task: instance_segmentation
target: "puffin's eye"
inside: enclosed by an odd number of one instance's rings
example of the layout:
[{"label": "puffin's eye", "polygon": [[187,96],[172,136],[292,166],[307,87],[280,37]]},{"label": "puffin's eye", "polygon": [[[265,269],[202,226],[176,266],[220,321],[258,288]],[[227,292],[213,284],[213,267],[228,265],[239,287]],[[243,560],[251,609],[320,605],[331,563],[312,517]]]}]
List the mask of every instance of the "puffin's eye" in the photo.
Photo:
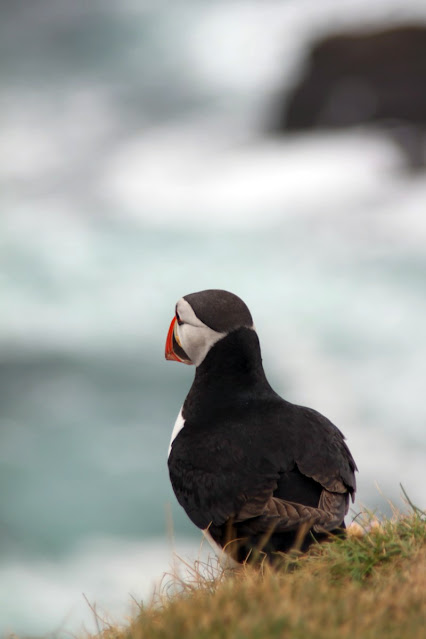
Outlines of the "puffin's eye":
[{"label": "puffin's eye", "polygon": [[177,311],[176,312],[176,317],[178,325],[182,325],[184,323],[181,319]]}]

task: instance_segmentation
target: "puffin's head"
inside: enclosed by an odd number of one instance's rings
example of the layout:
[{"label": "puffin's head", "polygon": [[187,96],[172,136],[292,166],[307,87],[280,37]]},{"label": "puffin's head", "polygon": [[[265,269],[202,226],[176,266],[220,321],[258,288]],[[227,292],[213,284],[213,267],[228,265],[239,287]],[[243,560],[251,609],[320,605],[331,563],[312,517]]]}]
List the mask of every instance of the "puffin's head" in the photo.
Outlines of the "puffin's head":
[{"label": "puffin's head", "polygon": [[245,303],[237,296],[224,290],[210,289],[184,296],[176,303],[176,312],[169,329],[166,342],[165,355],[166,359],[177,361],[198,366],[215,343],[222,339],[231,332],[241,327],[254,328],[251,314]]}]

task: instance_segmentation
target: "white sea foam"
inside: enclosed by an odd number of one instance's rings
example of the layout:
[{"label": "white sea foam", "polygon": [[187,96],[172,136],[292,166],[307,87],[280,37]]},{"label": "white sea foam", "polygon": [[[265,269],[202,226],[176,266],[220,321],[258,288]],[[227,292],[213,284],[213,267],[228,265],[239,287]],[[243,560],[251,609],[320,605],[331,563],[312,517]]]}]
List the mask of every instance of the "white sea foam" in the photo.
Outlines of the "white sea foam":
[{"label": "white sea foam", "polygon": [[[83,523],[111,526],[111,518],[78,497],[64,470],[81,472],[80,483],[108,502],[127,486],[131,514],[136,503],[153,511],[151,486],[140,486],[134,476],[158,479],[166,495],[167,469],[160,466],[183,391],[163,423],[164,388],[160,408],[153,407],[151,386],[128,396],[127,359],[137,360],[151,382],[163,376],[163,345],[175,301],[186,293],[209,287],[231,289],[245,299],[252,311],[262,343],[266,370],[276,390],[292,401],[317,408],[342,429],[359,466],[359,501],[373,507],[380,502],[373,484],[377,481],[386,496],[398,500],[400,481],[414,502],[424,507],[424,364],[426,357],[424,274],[426,239],[426,178],[403,175],[403,157],[384,135],[363,129],[274,141],[260,137],[278,85],[294,80],[306,42],[313,36],[341,26],[426,19],[424,0],[274,1],[179,3],[171,7],[129,1],[109,7],[122,19],[129,10],[133,26],[148,13],[156,18],[162,43],[148,48],[155,29],[117,52],[116,77],[97,72],[81,77],[81,69],[58,72],[54,84],[44,85],[29,75],[26,83],[16,75],[3,104],[0,141],[9,151],[0,158],[2,265],[2,306],[0,336],[5,382],[11,377],[8,367],[31,355],[61,352],[102,369],[116,366],[115,384],[125,380],[111,412],[111,389],[103,377],[97,388],[94,375],[53,368],[43,383],[15,384],[16,412],[2,420],[2,460],[8,477],[28,477],[28,486],[19,481],[1,509],[12,536],[19,531],[23,546],[45,542],[45,526],[70,540],[85,539],[85,530],[73,531],[72,504],[78,503]],[[1,630],[34,635],[59,629],[77,632],[82,623],[95,630],[93,616],[82,594],[109,616],[122,618],[130,608],[130,596],[145,597],[170,563],[171,551],[166,542],[147,539],[141,543],[106,539],[89,541],[55,562],[29,552],[27,560],[2,560],[0,570]],[[173,111],[173,100],[182,91],[199,106],[158,121],[141,107],[137,120],[127,127],[127,102],[120,89],[138,99],[158,90]],[[28,21],[31,37],[45,24],[40,14]],[[142,97],[132,93],[141,69],[153,73],[139,86]],[[182,541],[177,550],[197,556],[198,544]],[[44,14],[54,22],[64,19],[58,9]],[[55,513],[44,498],[48,493],[57,505]],[[52,487],[52,463],[57,481]]]},{"label": "white sea foam", "polygon": [[58,638],[80,633],[83,628],[93,633],[108,622],[123,624],[129,616],[137,611],[137,602],[150,600],[155,588],[158,591],[172,582],[171,574],[176,571],[183,575],[185,569],[178,557],[190,561],[206,557],[206,551],[201,541],[176,540],[174,547],[164,539],[148,539],[141,543],[103,538],[93,539],[82,544],[70,555],[57,561],[40,559],[5,562],[0,566],[0,634],[15,633],[19,636],[55,634]]}]

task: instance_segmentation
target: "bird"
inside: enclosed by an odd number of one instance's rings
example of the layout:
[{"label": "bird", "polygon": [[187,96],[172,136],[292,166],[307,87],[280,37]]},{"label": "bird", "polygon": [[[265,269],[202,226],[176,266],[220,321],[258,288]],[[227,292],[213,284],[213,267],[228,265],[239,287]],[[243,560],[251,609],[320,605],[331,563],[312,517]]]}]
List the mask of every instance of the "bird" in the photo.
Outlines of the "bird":
[{"label": "bird", "polygon": [[193,523],[207,534],[221,551],[239,564],[261,557],[271,562],[293,549],[305,552],[311,544],[344,533],[350,497],[354,502],[357,467],[342,433],[331,421],[315,410],[286,401],[271,388],[264,371],[259,340],[249,308],[237,295],[221,289],[209,289],[180,297],[166,337],[165,359],[196,366],[194,380],[174,425],[169,446],[168,467],[171,484],[177,500]]}]

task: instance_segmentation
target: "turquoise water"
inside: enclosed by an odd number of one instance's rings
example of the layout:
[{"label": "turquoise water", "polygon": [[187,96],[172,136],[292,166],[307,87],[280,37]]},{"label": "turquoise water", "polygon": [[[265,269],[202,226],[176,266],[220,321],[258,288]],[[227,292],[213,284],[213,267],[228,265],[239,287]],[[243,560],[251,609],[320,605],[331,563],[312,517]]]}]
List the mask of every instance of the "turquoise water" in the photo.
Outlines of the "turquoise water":
[{"label": "turquoise water", "polygon": [[[211,287],[231,289],[249,303],[261,341],[265,368],[273,387],[289,400],[321,410],[343,430],[360,469],[358,499],[352,514],[363,504],[389,513],[388,498],[400,504],[400,482],[418,505],[424,507],[426,310],[426,179],[404,175],[396,149],[379,133],[358,131],[284,141],[266,139],[260,134],[279,66],[282,29],[294,55],[296,36],[320,26],[320,17],[306,13],[306,3],[218,3],[214,9],[203,3],[148,6],[72,3],[44,1],[9,9],[1,74],[7,91],[0,131],[9,151],[0,160],[2,314],[0,320],[0,529],[0,631],[13,630],[22,636],[94,626],[84,595],[120,618],[129,606],[130,596],[145,597],[170,564],[173,548],[169,536],[170,509],[178,552],[195,558],[201,539],[176,503],[168,481],[166,458],[172,426],[192,380],[193,369],[164,361],[164,343],[176,300],[186,293]],[[245,58],[246,42],[250,41],[257,64]],[[220,33],[223,47],[212,52],[209,44]]]}]

